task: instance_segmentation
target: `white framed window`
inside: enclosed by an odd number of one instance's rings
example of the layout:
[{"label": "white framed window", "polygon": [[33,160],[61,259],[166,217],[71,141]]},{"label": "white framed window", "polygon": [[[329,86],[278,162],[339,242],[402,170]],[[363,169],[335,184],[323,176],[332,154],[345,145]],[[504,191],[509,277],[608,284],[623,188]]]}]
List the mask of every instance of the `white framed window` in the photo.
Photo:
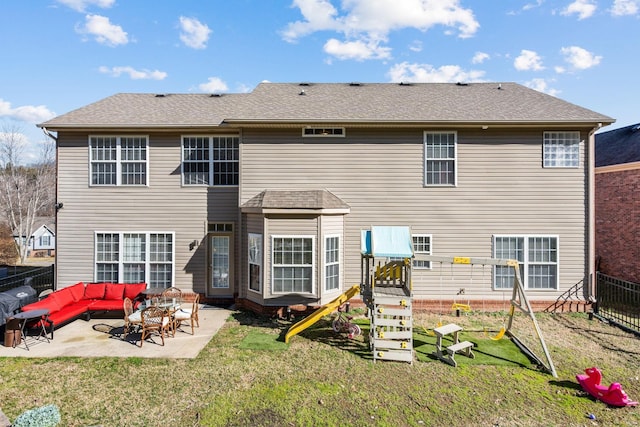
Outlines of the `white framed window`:
[{"label": "white framed window", "polygon": [[424,186],[455,186],[457,174],[457,132],[424,132]]},{"label": "white framed window", "polygon": [[208,232],[211,233],[233,233],[233,223],[209,223],[208,226]]},{"label": "white framed window", "polygon": [[173,286],[174,266],[174,237],[173,233],[149,233],[149,268],[148,266],[149,275],[148,283],[153,287],[162,287],[167,288]]},{"label": "white framed window", "polygon": [[148,185],[148,158],[147,154],[148,148],[148,136],[89,136],[90,186],[121,186]]},{"label": "white framed window", "polygon": [[239,136],[182,136],[182,175],[183,185],[236,186],[239,181]]},{"label": "white framed window", "polygon": [[146,281],[145,276],[145,266],[147,257],[146,246],[146,234],[140,233],[123,233],[122,238],[122,281],[125,283],[137,283]]},{"label": "white framed window", "polygon": [[332,291],[340,289],[340,237],[336,235],[325,236],[324,261],[324,275],[325,291]]},{"label": "white framed window", "polygon": [[39,238],[40,242],[39,243],[41,247],[48,246],[52,245],[51,244],[51,236],[49,235],[44,235]]},{"label": "white framed window", "polygon": [[576,131],[559,132],[555,131],[545,131],[543,137],[543,167],[554,167],[575,168],[579,167],[580,157],[580,133]]},{"label": "white framed window", "polygon": [[[494,257],[501,259],[516,259],[520,264],[520,273],[525,289],[550,290],[557,290],[559,285],[559,259],[558,252],[559,248],[557,236],[494,236]],[[506,266],[494,266],[494,289],[499,290],[512,289],[514,278],[513,268]]]},{"label": "white framed window", "polygon": [[146,282],[152,287],[168,288],[172,286],[174,277],[174,233],[138,232],[134,233],[124,232],[95,232],[95,261],[94,278],[95,282],[135,283]]},{"label": "white framed window", "polygon": [[263,242],[262,234],[248,233],[248,264],[249,290],[257,292],[262,292],[262,276]]},{"label": "white framed window", "polygon": [[302,137],[345,137],[346,132],[344,127],[323,127],[307,126],[302,129]]},{"label": "white framed window", "polygon": [[[425,234],[413,234],[412,237],[413,245],[413,249],[415,254],[422,254],[431,255],[432,251],[431,241],[433,236]],[[413,259],[413,268],[420,269],[431,269],[431,261]]]},{"label": "white framed window", "polygon": [[315,256],[314,245],[314,237],[310,236],[272,236],[272,283],[273,293],[313,293],[314,287],[314,260]]}]

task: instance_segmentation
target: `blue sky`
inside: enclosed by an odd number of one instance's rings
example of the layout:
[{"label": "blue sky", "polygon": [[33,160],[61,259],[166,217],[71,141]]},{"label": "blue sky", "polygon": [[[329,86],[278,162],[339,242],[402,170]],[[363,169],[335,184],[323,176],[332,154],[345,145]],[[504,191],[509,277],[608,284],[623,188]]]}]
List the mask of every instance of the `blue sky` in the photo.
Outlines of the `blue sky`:
[{"label": "blue sky", "polygon": [[260,82],[410,82],[516,82],[615,118],[617,122],[603,131],[639,123],[640,86],[636,80],[640,67],[640,0],[243,0],[2,0],[0,7],[0,131],[19,130],[24,136],[26,160],[37,158],[38,147],[46,137],[34,125],[118,92],[182,93],[251,91]]}]

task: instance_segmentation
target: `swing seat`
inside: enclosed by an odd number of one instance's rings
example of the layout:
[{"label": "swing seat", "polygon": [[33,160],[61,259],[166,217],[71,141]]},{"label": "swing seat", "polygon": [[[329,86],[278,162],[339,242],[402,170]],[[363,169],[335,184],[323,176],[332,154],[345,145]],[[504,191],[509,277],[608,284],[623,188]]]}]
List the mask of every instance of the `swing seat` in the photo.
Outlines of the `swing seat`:
[{"label": "swing seat", "polygon": [[495,336],[490,336],[489,338],[492,340],[497,341],[502,339],[506,331],[507,330],[503,327],[502,327]]},{"label": "swing seat", "polygon": [[470,312],[471,310],[471,308],[469,304],[455,303],[453,303],[451,309],[454,310],[462,310],[460,311]]}]

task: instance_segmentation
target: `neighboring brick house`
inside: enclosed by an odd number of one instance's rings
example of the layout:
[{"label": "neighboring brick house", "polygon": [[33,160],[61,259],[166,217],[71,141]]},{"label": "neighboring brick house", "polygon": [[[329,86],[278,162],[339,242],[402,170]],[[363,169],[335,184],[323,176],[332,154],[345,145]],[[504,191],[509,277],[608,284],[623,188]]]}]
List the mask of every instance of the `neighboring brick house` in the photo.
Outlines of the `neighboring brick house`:
[{"label": "neighboring brick house", "polygon": [[624,280],[640,283],[640,123],[630,126],[602,133],[596,135],[595,201],[596,229],[596,254],[599,260],[599,272]]}]

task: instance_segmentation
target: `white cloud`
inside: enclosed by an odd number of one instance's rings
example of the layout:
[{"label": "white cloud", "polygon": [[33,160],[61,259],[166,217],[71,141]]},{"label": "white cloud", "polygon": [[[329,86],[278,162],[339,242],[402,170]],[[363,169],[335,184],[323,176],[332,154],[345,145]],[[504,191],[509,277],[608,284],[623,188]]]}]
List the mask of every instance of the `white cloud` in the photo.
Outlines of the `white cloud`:
[{"label": "white cloud", "polygon": [[514,66],[517,70],[522,71],[534,70],[535,71],[543,70],[544,69],[541,58],[538,54],[534,51],[523,49],[518,57],[514,61]]},{"label": "white cloud", "polygon": [[167,73],[157,70],[152,71],[147,69],[137,70],[132,67],[128,66],[119,66],[108,68],[110,67],[102,66],[98,68],[101,73],[108,74],[114,77],[118,77],[123,74],[127,74],[131,79],[136,80],[148,79],[149,80],[163,80],[167,77]]},{"label": "white cloud", "polygon": [[541,6],[544,0],[537,0],[533,3],[529,3],[524,5],[522,9],[523,10],[525,11],[533,9]]},{"label": "white cloud", "polygon": [[115,0],[56,0],[60,3],[66,6],[79,12],[84,12],[88,6],[96,6],[100,8],[110,8],[115,4]]},{"label": "white cloud", "polygon": [[561,12],[562,15],[571,16],[569,15],[577,14],[579,20],[585,19],[591,17],[594,13],[597,7],[597,5],[590,0],[576,0],[570,4],[564,9]]},{"label": "white cloud", "polygon": [[299,38],[307,35],[316,31],[329,30],[339,30],[341,26],[340,20],[334,18],[339,13],[329,0],[294,0],[292,7],[298,7],[305,20],[289,23],[286,30],[282,31],[283,38],[287,41],[292,42]]},{"label": "white cloud", "polygon": [[[290,22],[281,34],[286,41],[294,42],[300,38],[318,31],[333,31],[344,35],[345,41],[340,42],[333,38],[328,43],[335,48],[336,53],[349,58],[362,59],[363,55],[345,55],[345,51],[354,50],[362,51],[364,46],[368,46],[371,52],[368,58],[387,58],[390,54],[390,48],[381,47],[380,43],[387,41],[388,34],[393,31],[410,28],[426,31],[438,25],[457,30],[459,37],[464,38],[473,36],[480,27],[471,10],[459,6],[460,0],[345,0],[340,3],[340,11],[334,6],[331,0],[294,0],[293,6],[299,9],[304,19],[299,21]],[[375,49],[370,48],[375,45]]]},{"label": "white cloud", "polygon": [[409,45],[409,49],[414,52],[421,52],[423,48],[422,43],[420,40],[415,40]]},{"label": "white cloud", "polygon": [[640,8],[638,0],[614,0],[613,5],[610,13],[614,16],[618,16],[633,15],[637,14]]},{"label": "white cloud", "polygon": [[208,93],[218,93],[227,91],[228,87],[226,83],[221,79],[217,77],[209,77],[207,83],[202,83],[197,87],[202,91]]},{"label": "white cloud", "polygon": [[572,46],[568,47],[562,47],[561,52],[564,56],[565,61],[571,65],[575,69],[582,70],[586,69],[591,68],[599,64],[602,59],[602,56],[597,56],[590,52],[580,47],[576,46]]},{"label": "white cloud", "polygon": [[554,96],[556,96],[561,92],[557,90],[549,87],[549,82],[544,79],[540,78],[536,78],[524,83],[524,85],[535,90]]},{"label": "white cloud", "polygon": [[243,83],[239,83],[237,86],[236,92],[239,93],[248,93],[252,91],[253,89],[253,87]]},{"label": "white cloud", "polygon": [[81,34],[88,34],[94,37],[98,43],[110,46],[115,46],[128,43],[128,35],[120,26],[112,24],[108,17],[90,14],[85,16],[85,25],[76,27],[76,31]]},{"label": "white cloud", "polygon": [[395,65],[389,70],[388,74],[392,82],[416,82],[426,83],[457,82],[478,82],[483,81],[484,71],[475,70],[465,71],[458,66],[454,65],[447,65],[436,68],[428,64],[420,64],[404,62]]},{"label": "white cloud", "polygon": [[201,23],[198,19],[181,16],[180,18],[180,40],[187,46],[194,49],[202,49],[206,48],[206,44],[209,39],[209,36],[212,31],[206,24]]},{"label": "white cloud", "polygon": [[53,118],[56,114],[43,105],[35,106],[29,105],[12,108],[11,103],[0,98],[0,117],[5,117],[30,123],[36,124]]},{"label": "white cloud", "polygon": [[362,60],[371,59],[385,59],[390,57],[390,48],[380,46],[378,41],[369,41],[361,40],[341,42],[341,41],[332,38],[327,41],[324,46],[324,51],[329,54],[343,60],[348,59]]},{"label": "white cloud", "polygon": [[472,59],[472,63],[474,64],[478,64],[482,63],[490,58],[490,55],[484,52],[476,52],[473,57]]}]

